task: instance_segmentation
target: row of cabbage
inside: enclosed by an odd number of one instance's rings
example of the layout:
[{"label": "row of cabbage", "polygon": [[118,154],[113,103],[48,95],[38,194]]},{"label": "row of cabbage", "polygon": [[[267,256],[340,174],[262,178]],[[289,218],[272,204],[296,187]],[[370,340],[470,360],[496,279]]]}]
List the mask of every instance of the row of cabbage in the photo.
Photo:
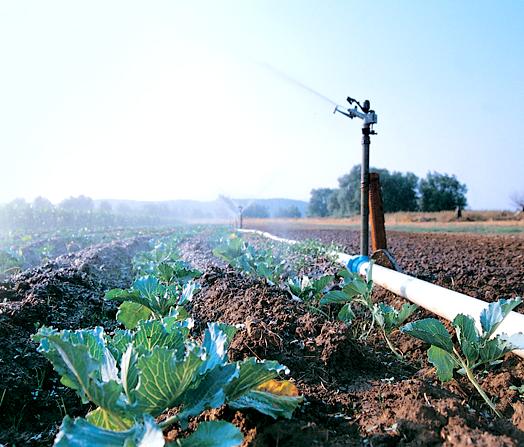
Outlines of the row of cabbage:
[{"label": "row of cabbage", "polygon": [[[366,339],[377,327],[387,346],[399,360],[404,361],[402,352],[393,344],[390,335],[397,330],[428,343],[428,360],[435,367],[437,376],[443,383],[452,380],[455,372],[466,377],[471,383],[489,407],[498,417],[502,417],[495,404],[479,384],[478,376],[499,363],[505,354],[516,349],[524,349],[524,333],[494,335],[504,319],[522,302],[522,298],[504,299],[488,304],[480,315],[480,332],[471,315],[460,314],[451,322],[452,334],[438,319],[426,318],[405,324],[418,308],[415,304],[404,303],[399,310],[383,302],[375,303],[373,297],[372,264],[365,278],[344,268],[334,275],[320,275],[315,278],[297,275],[284,257],[294,251],[306,256],[313,254],[329,258],[334,251],[334,246],[323,246],[317,242],[307,241],[291,245],[265,241],[267,248],[256,248],[237,234],[232,234],[222,240],[213,250],[213,254],[245,274],[263,278],[270,284],[279,286],[288,291],[292,298],[303,302],[314,312],[320,313],[332,320],[336,309],[336,318],[344,322],[361,339]],[[515,388],[523,395],[524,385]],[[355,314],[357,310],[363,318],[356,319]]]},{"label": "row of cabbage", "polygon": [[150,229],[134,229],[130,228],[122,229],[115,228],[107,229],[80,228],[76,230],[62,229],[39,233],[15,232],[4,233],[0,235],[0,281],[5,280],[11,276],[23,270],[53,259],[59,256],[72,253],[95,244],[103,243],[133,237],[148,235],[153,236],[166,230]]},{"label": "row of cabbage", "polygon": [[[220,323],[209,323],[202,334],[194,334],[194,323],[186,307],[198,291],[200,272],[178,258],[177,249],[181,237],[168,237],[159,241],[152,251],[140,254],[135,260],[137,278],[129,289],[115,289],[108,292],[105,299],[120,302],[116,317],[121,327],[109,332],[102,328],[59,331],[50,327],[41,327],[33,337],[39,345],[38,349],[52,364],[61,377],[62,384],[76,391],[83,403],[90,403],[92,408],[84,419],[65,417],[55,440],[55,446],[186,446],[232,447],[242,443],[243,437],[239,429],[228,421],[201,421],[190,435],[184,436],[191,421],[197,422],[204,411],[226,405],[234,409],[254,409],[268,416],[289,418],[302,400],[291,381],[279,380],[287,369],[277,362],[249,358],[235,362],[228,361],[228,348],[236,331],[236,327]],[[174,426],[181,435],[167,443],[162,432]]]}]

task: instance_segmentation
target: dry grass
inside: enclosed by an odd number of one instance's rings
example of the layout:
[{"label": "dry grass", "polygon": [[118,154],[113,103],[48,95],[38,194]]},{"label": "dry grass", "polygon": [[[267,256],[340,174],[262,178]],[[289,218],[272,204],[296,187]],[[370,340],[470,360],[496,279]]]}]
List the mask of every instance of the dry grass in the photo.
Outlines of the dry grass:
[{"label": "dry grass", "polygon": [[[385,218],[387,230],[418,232],[456,232],[502,234],[507,233],[524,235],[524,213],[517,214],[505,211],[463,211],[462,219],[456,219],[454,211],[447,212],[426,213],[418,212],[407,212],[386,214]],[[360,224],[360,215],[347,218],[305,218],[293,219],[289,218],[275,219],[244,219],[244,227],[268,226],[275,225],[299,229],[337,229],[344,228],[358,229]]]},{"label": "dry grass", "polygon": [[523,213],[516,213],[508,211],[469,211],[467,210],[462,212],[462,218],[458,220],[454,211],[428,212],[401,212],[386,214],[386,224],[400,224],[426,222],[436,222],[440,223],[459,222],[521,222],[524,218]]}]

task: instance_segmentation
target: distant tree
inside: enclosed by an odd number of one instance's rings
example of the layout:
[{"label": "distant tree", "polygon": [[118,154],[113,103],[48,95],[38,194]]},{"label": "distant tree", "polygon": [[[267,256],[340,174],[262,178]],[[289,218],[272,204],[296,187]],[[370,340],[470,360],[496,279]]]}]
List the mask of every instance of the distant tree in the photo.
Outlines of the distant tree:
[{"label": "distant tree", "polygon": [[34,210],[41,211],[49,211],[54,209],[54,206],[48,199],[41,196],[37,196],[33,201],[31,205],[31,206]]},{"label": "distant tree", "polygon": [[280,207],[275,214],[275,217],[282,218],[298,218],[302,217],[302,214],[299,209],[296,205],[289,205],[291,206],[284,207]]},{"label": "distant tree", "polygon": [[520,211],[524,212],[524,191],[519,193],[517,192],[513,193],[510,198],[512,202],[519,210]]},{"label": "distant tree", "polygon": [[144,204],[142,208],[142,213],[152,217],[161,218],[165,217],[169,215],[169,208],[167,204],[160,202],[150,202]]},{"label": "distant tree", "polygon": [[132,214],[132,208],[127,203],[121,202],[116,206],[116,213],[119,214],[124,215],[128,215]]},{"label": "distant tree", "polygon": [[339,201],[339,193],[338,195],[339,190],[337,189],[336,188],[330,196],[329,195],[327,207],[328,209],[328,215],[333,216],[339,215],[338,214],[338,213],[341,207]]},{"label": "distant tree", "polygon": [[[411,173],[390,172],[386,169],[370,168],[370,171],[380,174],[381,190],[384,208],[384,212],[413,211],[417,210],[418,205],[417,201],[418,197],[417,194],[418,178],[415,174]],[[328,211],[330,215],[346,216],[356,214],[360,212],[360,208],[361,165],[355,165],[348,174],[343,175],[338,179],[339,183],[339,187],[336,191],[330,198],[328,202]]]},{"label": "distant tree", "polygon": [[113,209],[111,204],[107,201],[103,200],[105,201],[101,201],[98,205],[98,211],[102,213],[108,214],[112,213]]},{"label": "distant tree", "polygon": [[329,210],[331,215],[342,216],[350,216],[358,213],[360,209],[360,175],[361,169],[360,165],[355,165],[348,174],[343,175],[338,179],[339,187],[335,193],[336,197],[331,198],[329,202]]},{"label": "distant tree", "polygon": [[16,198],[4,206],[2,212],[3,216],[2,217],[3,224],[8,227],[15,228],[24,228],[26,222],[32,222],[32,211],[30,206],[25,199],[21,198]]},{"label": "distant tree", "polygon": [[418,209],[418,199],[417,190],[419,179],[415,174],[408,172],[404,174],[399,172],[394,172],[390,173],[384,169],[379,170],[373,169],[374,172],[378,172],[380,176],[381,190],[384,208],[384,212],[415,211]]},{"label": "distant tree", "polygon": [[65,210],[77,211],[86,212],[93,211],[94,207],[94,203],[91,198],[83,195],[76,197],[70,197],[64,200],[60,203],[59,207]]},{"label": "distant tree", "polygon": [[336,190],[329,188],[321,188],[317,189],[313,189],[311,192],[311,197],[309,202],[308,213],[311,216],[325,217],[330,213],[328,209],[328,205],[330,197]]},{"label": "distant tree", "polygon": [[461,184],[454,175],[441,174],[436,172],[429,172],[425,178],[420,180],[419,184],[420,198],[420,209],[427,212],[449,210],[453,210],[457,208],[464,209],[467,205],[467,201],[466,196],[467,188],[465,184]]},{"label": "distant tree", "polygon": [[243,212],[243,216],[245,217],[260,218],[265,218],[269,217],[270,213],[269,214],[269,209],[265,206],[255,202],[244,208]]}]

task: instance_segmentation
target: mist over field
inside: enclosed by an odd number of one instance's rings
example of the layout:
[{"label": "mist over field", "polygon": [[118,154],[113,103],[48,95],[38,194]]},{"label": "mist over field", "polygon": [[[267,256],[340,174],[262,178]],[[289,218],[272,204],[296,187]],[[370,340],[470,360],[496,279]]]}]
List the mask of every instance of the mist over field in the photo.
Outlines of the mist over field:
[{"label": "mist over field", "polygon": [[510,1],[503,9],[486,3],[392,5],[382,1],[371,6],[356,2],[336,2],[328,8],[313,2],[218,3],[207,1],[195,4],[161,1],[149,6],[128,2],[78,4],[64,1],[35,2],[4,2],[0,8],[0,49],[4,68],[0,74],[1,163],[5,167],[0,178],[0,204],[22,197],[29,202],[41,195],[55,203],[82,195],[98,200],[170,201],[175,200],[213,201],[220,195],[236,198],[284,198],[309,201],[312,188],[331,188],[360,161],[360,122],[332,114],[335,103],[347,108],[346,96],[369,101],[379,117],[371,147],[371,165],[394,172],[411,172],[421,178],[434,171],[455,176],[468,187],[467,200],[471,209],[511,209],[514,205],[511,196],[522,193],[523,144],[518,131],[522,121],[523,90],[521,77],[523,58],[522,4]]}]

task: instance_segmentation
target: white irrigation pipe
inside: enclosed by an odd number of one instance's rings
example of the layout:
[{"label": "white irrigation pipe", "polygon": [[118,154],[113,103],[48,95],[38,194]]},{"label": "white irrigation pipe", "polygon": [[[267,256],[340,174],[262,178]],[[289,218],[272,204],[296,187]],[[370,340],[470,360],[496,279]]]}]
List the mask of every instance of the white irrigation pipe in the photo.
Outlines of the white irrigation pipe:
[{"label": "white irrigation pipe", "polygon": [[[374,264],[372,276],[373,282],[390,291],[451,322],[460,313],[472,316],[480,329],[479,317],[482,310],[487,306],[487,302],[429,283],[399,272]],[[338,252],[334,252],[338,262],[346,266],[352,271],[365,275],[370,265],[369,261],[360,256],[353,256]],[[504,333],[511,335],[524,331],[524,315],[512,311],[501,324],[495,333]],[[270,234],[256,230],[238,230],[245,233],[253,233],[282,243],[295,244],[299,241],[280,238]],[[514,353],[524,358],[524,350],[515,350]]]}]

